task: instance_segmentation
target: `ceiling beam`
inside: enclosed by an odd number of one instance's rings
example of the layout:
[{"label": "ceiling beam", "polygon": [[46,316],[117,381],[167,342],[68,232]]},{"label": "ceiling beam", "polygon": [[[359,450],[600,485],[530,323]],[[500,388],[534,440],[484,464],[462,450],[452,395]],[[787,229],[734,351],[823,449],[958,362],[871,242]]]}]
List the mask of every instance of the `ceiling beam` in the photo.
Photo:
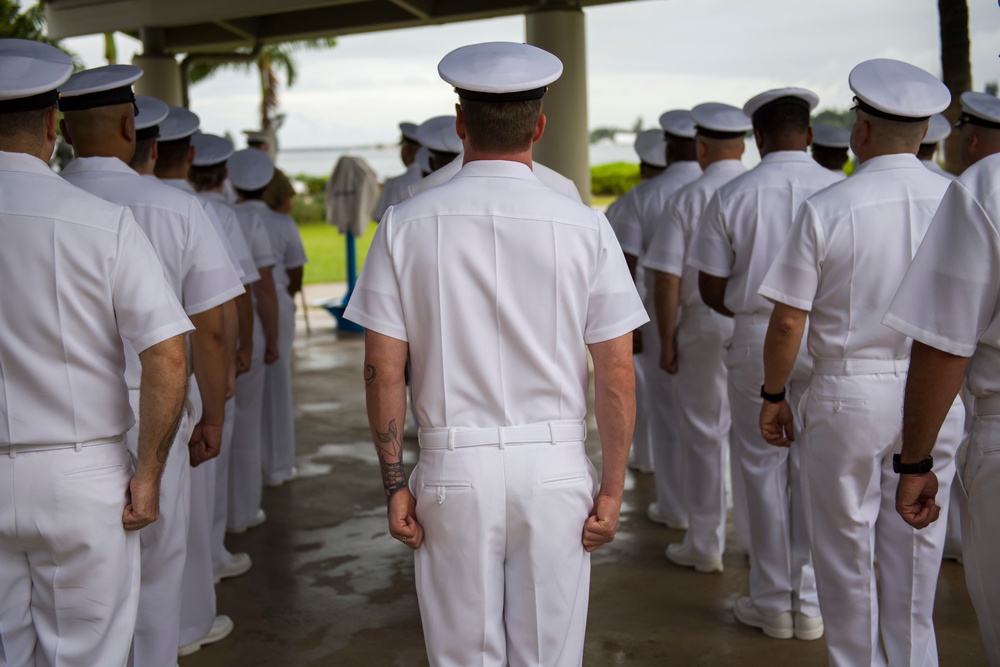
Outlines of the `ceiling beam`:
[{"label": "ceiling beam", "polygon": [[431,18],[433,8],[431,3],[424,0],[389,0],[395,5],[404,9],[420,20],[427,20]]}]

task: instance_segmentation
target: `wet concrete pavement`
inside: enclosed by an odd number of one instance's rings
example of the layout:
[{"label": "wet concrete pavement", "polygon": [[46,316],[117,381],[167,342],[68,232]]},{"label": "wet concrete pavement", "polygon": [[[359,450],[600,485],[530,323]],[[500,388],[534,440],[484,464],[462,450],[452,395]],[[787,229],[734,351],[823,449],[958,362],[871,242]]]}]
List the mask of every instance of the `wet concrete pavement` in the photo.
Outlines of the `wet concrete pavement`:
[{"label": "wet concrete pavement", "polygon": [[[307,337],[301,325],[295,348],[294,379],[300,478],[279,488],[265,488],[263,504],[269,519],[260,527],[226,539],[231,551],[247,551],[254,560],[253,569],[246,575],[218,585],[218,611],[232,616],[236,629],[230,637],[180,661],[180,667],[248,667],[275,665],[290,667],[418,666],[427,665],[414,589],[411,551],[388,536],[378,466],[367,427],[362,376],[363,341],[360,336],[335,333],[326,312],[311,309],[312,334]],[[655,495],[652,476],[630,472],[617,540],[595,553],[585,664],[590,666],[717,665],[826,665],[825,641],[774,640],[735,622],[730,608],[746,592],[748,572],[744,558],[727,553],[724,574],[705,575],[671,565],[662,554],[668,544],[681,540],[684,534],[648,522],[643,511]],[[941,665],[987,665],[960,565],[945,561],[939,583],[935,616]],[[600,451],[592,422],[588,450],[599,467]],[[407,469],[416,461],[416,442],[407,440]]]}]

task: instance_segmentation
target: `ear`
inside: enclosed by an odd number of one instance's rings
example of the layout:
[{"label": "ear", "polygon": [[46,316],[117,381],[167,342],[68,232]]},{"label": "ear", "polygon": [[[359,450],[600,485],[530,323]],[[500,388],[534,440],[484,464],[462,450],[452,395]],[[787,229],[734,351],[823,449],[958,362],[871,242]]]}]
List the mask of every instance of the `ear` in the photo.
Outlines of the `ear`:
[{"label": "ear", "polygon": [[122,115],[121,126],[121,130],[122,138],[126,140],[129,143],[135,143],[135,135],[134,118],[131,114]]},{"label": "ear", "polygon": [[708,150],[708,146],[699,136],[696,140],[696,154],[698,161],[703,161],[707,156]]},{"label": "ear", "polygon": [[190,167],[193,163],[195,155],[195,150],[194,146],[189,146],[186,161],[187,167]]},{"label": "ear", "polygon": [[540,114],[536,126],[533,136],[532,141],[533,143],[538,141],[542,138],[547,122],[547,118],[544,114]]},{"label": "ear", "polygon": [[812,125],[807,128],[807,147],[808,147],[813,145],[813,138],[814,138]]},{"label": "ear", "polygon": [[754,128],[753,131],[756,145],[760,151],[763,145],[763,136],[758,128]]},{"label": "ear", "polygon": [[[73,141],[67,124],[64,118],[58,120],[58,126],[60,129],[65,142],[72,147]],[[51,117],[47,117],[47,128],[50,124],[54,127],[50,128],[54,131],[55,120],[57,113],[54,108],[51,112]]]},{"label": "ear", "polygon": [[464,115],[459,103],[455,105],[456,113],[456,131],[460,139],[464,142],[466,138],[466,128],[464,120]]},{"label": "ear", "polygon": [[158,158],[158,142],[154,141],[151,148],[150,153],[150,160],[155,163]]}]

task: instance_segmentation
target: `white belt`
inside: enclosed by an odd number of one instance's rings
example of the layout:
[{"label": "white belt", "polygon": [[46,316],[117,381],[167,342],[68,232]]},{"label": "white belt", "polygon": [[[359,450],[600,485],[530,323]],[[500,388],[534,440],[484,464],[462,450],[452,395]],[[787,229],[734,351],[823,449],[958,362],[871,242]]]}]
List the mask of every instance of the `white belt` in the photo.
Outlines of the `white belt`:
[{"label": "white belt", "polygon": [[909,359],[882,360],[870,359],[813,359],[813,374],[818,375],[848,376],[878,374],[900,374],[907,373],[909,366]]},{"label": "white belt", "polygon": [[421,428],[418,432],[419,445],[423,449],[444,449],[453,450],[457,448],[495,445],[502,449],[507,445],[538,443],[583,442],[586,438],[586,427],[584,421],[574,420],[560,420],[524,425],[476,428],[447,427],[443,428]]},{"label": "white belt", "polygon": [[976,416],[993,416],[1000,415],[1000,394],[993,394],[985,398],[973,397],[973,411]]},{"label": "white belt", "polygon": [[58,450],[73,449],[79,452],[86,447],[117,444],[124,444],[124,435],[113,438],[99,439],[90,441],[75,443],[29,444],[0,445],[0,454],[8,454],[11,458],[15,458],[18,453],[50,451]]}]

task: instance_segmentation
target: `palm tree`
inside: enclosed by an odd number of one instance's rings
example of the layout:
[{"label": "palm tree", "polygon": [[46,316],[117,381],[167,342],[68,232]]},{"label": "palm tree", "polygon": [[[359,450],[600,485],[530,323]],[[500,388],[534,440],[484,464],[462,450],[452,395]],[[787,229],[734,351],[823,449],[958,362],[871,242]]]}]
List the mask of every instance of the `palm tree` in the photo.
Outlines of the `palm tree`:
[{"label": "palm tree", "polygon": [[[956,122],[960,113],[960,95],[964,92],[971,90],[971,76],[969,27],[969,16],[967,0],[938,0],[941,47],[942,78],[952,94],[952,103],[944,113],[952,123]],[[945,169],[956,174],[961,173],[963,166],[961,162],[959,133],[954,132],[945,142]]]},{"label": "palm tree", "polygon": [[[334,47],[336,43],[334,37],[325,39],[305,40],[266,45],[261,48],[255,61],[219,63],[195,63],[190,70],[190,83],[196,83],[205,79],[222,69],[249,70],[256,67],[259,75],[261,90],[260,121],[261,130],[268,132],[279,126],[284,116],[278,113],[279,103],[278,93],[281,82],[278,72],[283,72],[286,86],[290,88],[296,81],[298,74],[297,66],[293,54],[301,50],[315,50]],[[237,49],[233,55],[247,55],[252,52],[248,49]]]}]

